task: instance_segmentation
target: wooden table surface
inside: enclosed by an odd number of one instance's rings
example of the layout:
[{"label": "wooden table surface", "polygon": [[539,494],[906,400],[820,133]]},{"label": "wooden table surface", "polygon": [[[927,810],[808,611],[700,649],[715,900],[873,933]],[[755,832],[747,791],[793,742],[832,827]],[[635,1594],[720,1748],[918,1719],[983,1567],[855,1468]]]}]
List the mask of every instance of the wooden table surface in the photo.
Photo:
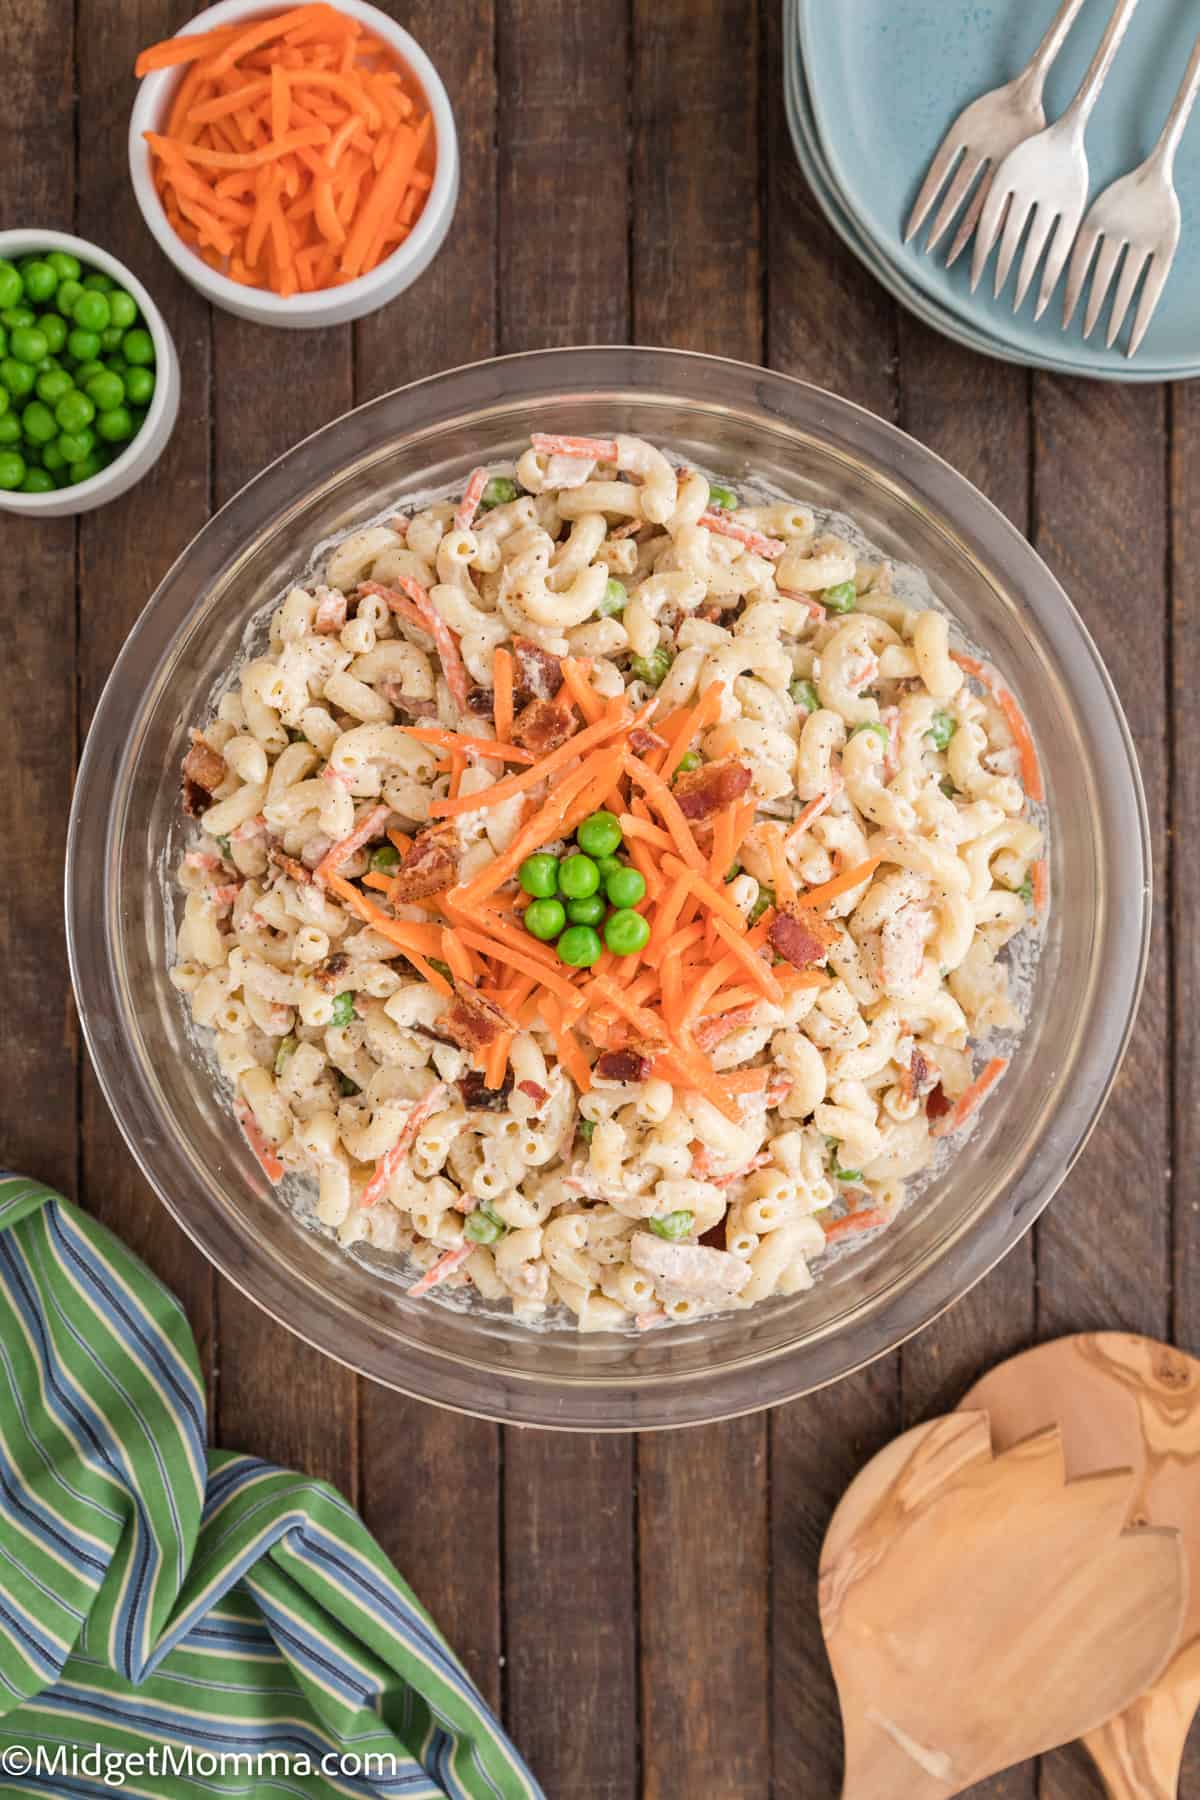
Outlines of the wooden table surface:
[{"label": "wooden table surface", "polygon": [[[815,1559],[832,1504],[865,1458],[903,1426],[951,1407],[987,1364],[1032,1340],[1086,1327],[1122,1327],[1200,1343],[1200,1127],[1195,1106],[1200,973],[1194,922],[1200,803],[1194,558],[1200,557],[1200,385],[1118,386],[1027,373],[947,344],[896,307],[825,226],[794,164],[784,116],[778,0],[534,0],[383,0],[432,54],[448,85],[461,133],[463,192],[447,246],[415,289],[356,328],[271,333],[211,309],[173,273],[141,224],[128,182],[125,143],[136,48],[175,29],[194,10],[181,0],[73,0],[27,0],[0,9],[0,163],[5,223],[77,229],[125,257],[163,304],[183,361],[184,401],[173,441],[151,477],[125,498],[76,522],[0,519],[6,606],[0,741],[7,1072],[0,1104],[5,1160],[77,1196],[149,1261],[186,1302],[208,1370],[213,1440],[330,1478],[358,1506],[492,1698],[553,1800],[823,1800],[839,1791],[840,1728],[816,1617]],[[813,1399],[723,1426],[635,1439],[508,1431],[441,1412],[358,1379],[270,1322],[210,1269],[139,1179],[89,1071],[70,998],[59,898],[73,765],[112,658],[167,565],[217,506],[284,448],[357,403],[419,376],[498,352],[592,341],[662,343],[760,362],[832,389],[895,422],[961,469],[1031,538],[1079,607],[1107,659],[1137,738],[1157,863],[1153,950],[1139,1024],[1117,1088],[1086,1153],[1043,1221],[972,1294],[900,1353]],[[976,1790],[1022,1800],[1099,1794],[1082,1756],[1067,1750]],[[1181,1790],[1200,1797],[1200,1749]]]}]

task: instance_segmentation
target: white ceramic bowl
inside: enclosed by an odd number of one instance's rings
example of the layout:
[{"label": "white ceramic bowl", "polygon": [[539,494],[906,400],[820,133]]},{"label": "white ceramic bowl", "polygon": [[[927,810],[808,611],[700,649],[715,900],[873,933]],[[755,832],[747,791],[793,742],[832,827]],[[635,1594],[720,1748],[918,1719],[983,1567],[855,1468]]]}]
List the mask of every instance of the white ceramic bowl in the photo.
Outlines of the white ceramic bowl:
[{"label": "white ceramic bowl", "polygon": [[[423,273],[443,243],[455,211],[459,182],[459,157],[455,123],[446,90],[430,59],[410,35],[385,14],[363,0],[335,0],[340,11],[353,16],[390,45],[423,91],[433,115],[436,156],[433,183],[420,218],[408,239],[374,269],[354,281],[328,289],[286,297],[241,284],[211,268],[173,230],[154,184],[151,154],[142,134],[161,128],[182,72],[177,67],[143,77],[130,119],[129,160],[135,195],[147,224],[165,254],[185,278],[211,302],[236,315],[263,324],[302,329],[344,323],[373,312],[403,292]],[[271,16],[285,8],[272,0],[222,0],[185,23],[178,36],[242,21]]]},{"label": "white ceramic bowl", "polygon": [[103,471],[80,484],[34,495],[0,489],[0,510],[44,517],[65,517],[87,512],[108,503],[134,486],[158,460],[170,437],[178,414],[181,386],[177,351],[161,313],[142,283],[117,258],[88,240],[53,230],[17,229],[0,232],[0,257],[14,262],[29,253],[58,250],[70,253],[124,287],[136,301],[156,347],[155,392],[140,431]]}]

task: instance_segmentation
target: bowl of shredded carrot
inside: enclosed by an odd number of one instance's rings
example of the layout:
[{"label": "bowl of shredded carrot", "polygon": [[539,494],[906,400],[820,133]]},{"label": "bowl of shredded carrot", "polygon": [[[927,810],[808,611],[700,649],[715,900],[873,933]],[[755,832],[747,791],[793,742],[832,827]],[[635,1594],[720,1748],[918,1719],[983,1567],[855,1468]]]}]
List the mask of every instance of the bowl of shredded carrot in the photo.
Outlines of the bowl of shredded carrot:
[{"label": "bowl of shredded carrot", "polygon": [[398,296],[424,272],[444,241],[455,209],[459,175],[457,137],[447,93],[430,59],[406,31],[364,0],[309,4],[282,10],[258,0],[220,0],[168,39],[142,50],[134,67],[141,84],[130,121],[129,152],[134,191],[150,231],[178,270],[213,303],[252,321],[294,328],[318,327],[359,318]]}]

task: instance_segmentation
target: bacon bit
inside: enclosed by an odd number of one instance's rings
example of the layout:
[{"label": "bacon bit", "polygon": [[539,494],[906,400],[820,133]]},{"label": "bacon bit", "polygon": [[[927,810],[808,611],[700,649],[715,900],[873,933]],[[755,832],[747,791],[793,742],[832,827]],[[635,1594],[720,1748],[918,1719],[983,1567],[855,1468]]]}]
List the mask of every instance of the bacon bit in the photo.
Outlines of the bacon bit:
[{"label": "bacon bit", "polygon": [[945,1093],[939,1080],[926,1096],[926,1116],[932,1124],[940,1120],[953,1109],[953,1103]]},{"label": "bacon bit", "polygon": [[652,1057],[631,1050],[624,1049],[603,1052],[592,1069],[595,1077],[621,1082],[640,1082],[646,1080],[651,1071]]},{"label": "bacon bit", "polygon": [[388,804],[381,804],[370,811],[355,827],[353,831],[330,848],[315,869],[314,878],[318,886],[324,886],[329,876],[337,874],[351,855],[372,839],[382,834],[387,820],[391,815],[392,809]]},{"label": "bacon bit", "polygon": [[407,1292],[410,1298],[419,1298],[437,1286],[453,1273],[473,1254],[476,1247],[473,1243],[468,1242],[445,1252]]},{"label": "bacon bit", "polygon": [[442,824],[430,827],[419,833],[396,869],[388,895],[393,904],[406,904],[424,899],[447,888],[457,880],[462,852],[457,830],[454,826]]},{"label": "bacon bit", "polygon": [[505,1110],[513,1085],[512,1071],[507,1069],[499,1088],[488,1088],[484,1076],[480,1071],[470,1070],[459,1080],[458,1085],[464,1105],[468,1110],[499,1111]]},{"label": "bacon bit", "polygon": [[313,630],[315,634],[329,634],[340,632],[346,623],[347,609],[346,595],[337,590],[325,588],[314,615]]},{"label": "bacon bit", "polygon": [[469,688],[467,696],[467,711],[474,716],[489,717],[493,716],[493,695],[492,690],[477,684]]},{"label": "bacon bit", "polygon": [[772,560],[782,557],[787,545],[781,540],[773,539],[751,529],[722,511],[707,510],[700,515],[697,522],[714,533],[736,540],[753,553]]},{"label": "bacon bit", "polygon": [[707,1147],[699,1140],[693,1140],[690,1147],[692,1158],[689,1173],[693,1178],[700,1180],[707,1180],[711,1167],[711,1155]]},{"label": "bacon bit", "polygon": [[961,1128],[989,1090],[1005,1071],[1008,1065],[1008,1058],[996,1057],[991,1059],[981,1072],[958,1099],[953,1108],[946,1116],[940,1118],[931,1131],[933,1137],[946,1136]]},{"label": "bacon bit", "polygon": [[539,1106],[543,1106],[549,1101],[550,1095],[548,1090],[531,1080],[523,1080],[518,1084],[518,1090],[532,1100]]},{"label": "bacon bit", "polygon": [[406,1162],[410,1148],[420,1127],[449,1091],[445,1083],[438,1083],[412,1107],[396,1141],[379,1160],[373,1174],[360,1194],[359,1205],[363,1208],[371,1206],[385,1191],[394,1176]]},{"label": "bacon bit", "polygon": [[247,1142],[268,1180],[275,1186],[281,1181],[285,1172],[284,1166],[266,1139],[249,1104],[240,1099],[235,1106],[235,1113]]},{"label": "bacon bit", "polygon": [[233,904],[242,889],[242,881],[215,887],[211,891],[211,898],[216,904],[224,906]]},{"label": "bacon bit", "polygon": [[752,778],[751,770],[740,761],[730,758],[702,765],[678,775],[672,790],[680,810],[687,820],[704,820],[742,797],[750,787]]},{"label": "bacon bit", "polygon": [[707,1054],[728,1036],[753,1020],[757,1007],[756,1001],[723,1014],[700,1020],[692,1034],[696,1047]]},{"label": "bacon bit", "polygon": [[487,470],[482,467],[476,467],[470,474],[461,502],[454,516],[454,525],[456,529],[465,531],[471,528],[488,479]]},{"label": "bacon bit", "polygon": [[824,622],[828,617],[826,607],[814,599],[812,595],[798,590],[791,590],[777,585],[777,590],[781,597],[802,603],[807,607],[813,618],[819,622]]},{"label": "bacon bit", "polygon": [[286,854],[275,846],[268,851],[269,860],[296,882],[308,885],[312,879],[310,871],[298,860]]},{"label": "bacon bit", "polygon": [[515,663],[514,698],[517,704],[523,706],[533,699],[551,700],[556,697],[563,683],[561,659],[528,639],[522,637],[513,639],[511,648]]},{"label": "bacon bit", "polygon": [[499,1006],[477,990],[456,982],[454,1002],[438,1021],[442,1029],[460,1048],[477,1055],[487,1050],[502,1034],[515,1032],[518,1028],[516,1022]]},{"label": "bacon bit", "polygon": [[186,790],[188,784],[194,784],[210,796],[226,779],[227,767],[224,758],[201,739],[195,740],[184,757],[182,764],[182,779]]},{"label": "bacon bit", "polygon": [[796,968],[803,969],[823,963],[827,957],[830,946],[836,941],[837,931],[813,913],[800,905],[785,911],[780,910],[772,921],[767,936],[772,949]]},{"label": "bacon bit", "polygon": [[569,707],[550,700],[532,699],[522,710],[514,721],[512,736],[514,743],[529,751],[538,758],[548,755],[566,743],[579,728],[577,719]]},{"label": "bacon bit", "polygon": [[531,436],[531,444],[536,453],[551,456],[558,455],[576,458],[586,458],[593,461],[616,462],[618,448],[615,440],[534,432]]},{"label": "bacon bit", "polygon": [[653,751],[666,748],[666,740],[652,730],[644,728],[638,728],[630,732],[628,741],[631,749],[638,756],[644,758]]},{"label": "bacon bit", "polygon": [[901,1093],[905,1099],[919,1098],[931,1083],[931,1078],[935,1072],[933,1066],[920,1050],[914,1048],[909,1064],[903,1072],[900,1083]]},{"label": "bacon bit", "polygon": [[203,871],[211,871],[223,867],[222,858],[214,855],[196,850],[192,850],[186,853],[183,860],[186,867]]}]

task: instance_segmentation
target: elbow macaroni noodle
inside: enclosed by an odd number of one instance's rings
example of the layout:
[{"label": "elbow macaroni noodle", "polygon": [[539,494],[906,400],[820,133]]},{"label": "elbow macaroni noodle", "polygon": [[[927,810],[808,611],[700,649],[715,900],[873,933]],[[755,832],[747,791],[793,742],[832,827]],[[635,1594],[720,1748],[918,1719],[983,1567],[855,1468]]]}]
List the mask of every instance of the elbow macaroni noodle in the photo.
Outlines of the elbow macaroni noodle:
[{"label": "elbow macaroni noodle", "polygon": [[[345,536],[273,612],[267,649],[240,665],[193,749],[219,762],[177,874],[184,897],[171,980],[212,1043],[260,1161],[306,1181],[317,1221],[347,1246],[364,1243],[530,1320],[556,1305],[587,1331],[681,1321],[803,1292],[846,1215],[885,1225],[937,1148],[936,1119],[971,1090],[972,1042],[1019,1026],[1005,946],[1038,925],[1030,895],[1044,892],[1043,831],[1021,784],[1021,752],[1004,713],[955,661],[949,617],[898,598],[888,565],[865,560],[796,501],[779,500],[713,513],[708,480],[639,439],[617,436],[604,457],[526,450],[513,473],[525,491],[457,524],[455,496]],[[720,684],[719,714],[699,745],[706,759],[737,758],[749,771],[756,814],[724,892],[745,918],[772,899],[771,820],[786,833],[783,853],[800,892],[861,864],[871,872],[820,910],[832,933],[822,983],[789,989],[780,1005],[753,998],[709,1051],[718,1071],[766,1066],[766,1089],[744,1095],[741,1124],[658,1076],[577,1090],[536,1007],[510,1045],[511,1085],[478,1104],[470,1055],[438,1030],[447,1003],[384,934],[363,923],[312,877],[323,856],[371,817],[371,836],[343,858],[341,875],[358,880],[388,827],[414,837],[448,787],[444,752],[409,734],[416,725],[491,738],[493,657],[515,639],[589,660],[596,693],[646,703],[648,662],[660,661],[659,718]],[[521,827],[521,797],[452,821],[460,880],[487,866]],[[386,594],[421,587],[483,703],[461,712],[434,635]],[[504,771],[468,752],[459,792],[482,792]],[[605,602],[615,576],[626,590],[619,613]],[[585,1012],[575,1039],[592,1062]],[[424,919],[420,905],[396,905],[397,918]]]}]

